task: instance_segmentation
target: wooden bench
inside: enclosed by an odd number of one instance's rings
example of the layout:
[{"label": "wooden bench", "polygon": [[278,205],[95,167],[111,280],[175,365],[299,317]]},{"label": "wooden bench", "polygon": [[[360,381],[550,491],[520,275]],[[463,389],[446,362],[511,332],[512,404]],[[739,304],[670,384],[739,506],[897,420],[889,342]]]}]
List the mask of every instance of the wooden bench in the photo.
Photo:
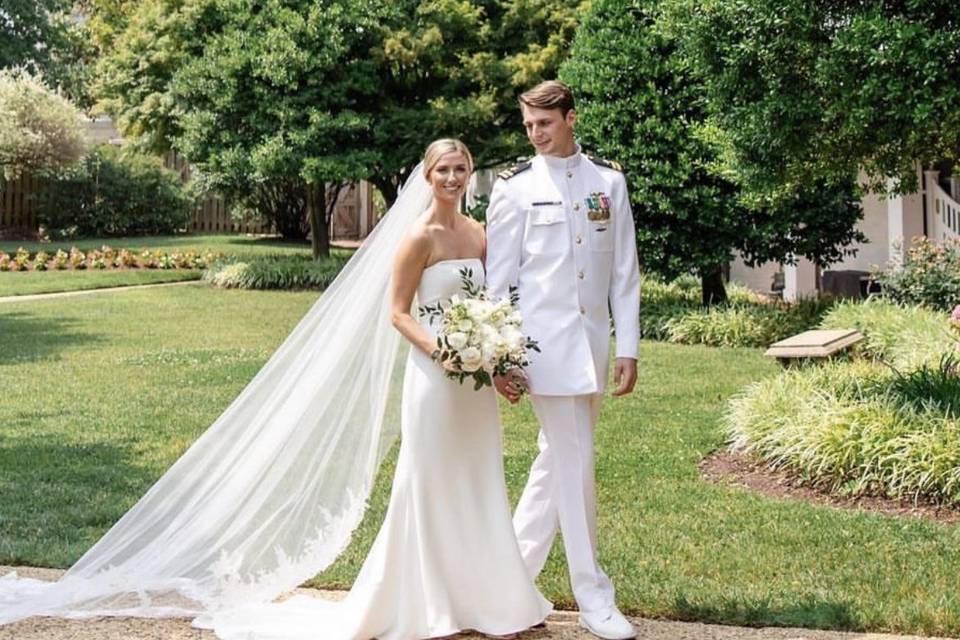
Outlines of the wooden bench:
[{"label": "wooden bench", "polygon": [[764,356],[776,358],[785,365],[797,360],[817,358],[828,358],[844,350],[863,339],[863,337],[858,331],[850,329],[841,330],[810,330],[774,343],[765,352]]}]

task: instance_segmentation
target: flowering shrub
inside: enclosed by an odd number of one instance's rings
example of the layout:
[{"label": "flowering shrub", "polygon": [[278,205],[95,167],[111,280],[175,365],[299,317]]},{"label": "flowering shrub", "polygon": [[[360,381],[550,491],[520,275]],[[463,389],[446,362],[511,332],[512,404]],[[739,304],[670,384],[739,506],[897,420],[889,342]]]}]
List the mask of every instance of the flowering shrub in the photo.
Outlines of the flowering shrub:
[{"label": "flowering shrub", "polygon": [[22,271],[31,270],[44,271],[50,269],[63,270],[70,269],[79,270],[90,268],[101,270],[113,268],[203,269],[216,262],[225,258],[224,253],[207,251],[201,255],[194,251],[167,253],[161,250],[143,250],[139,255],[128,249],[115,249],[105,245],[98,249],[93,249],[86,253],[73,246],[69,253],[59,248],[54,255],[42,250],[33,255],[24,248],[20,248],[13,256],[0,251],[0,271]]},{"label": "flowering shrub", "polygon": [[75,269],[82,269],[86,267],[86,255],[81,251],[75,247],[72,247],[70,251],[69,258],[70,265]]},{"label": "flowering shrub", "polygon": [[923,237],[916,237],[904,258],[902,265],[891,264],[875,278],[881,285],[884,294],[896,302],[922,305],[937,309],[948,310],[960,304],[960,242],[955,241],[935,242]]},{"label": "flowering shrub", "polygon": [[129,250],[125,249],[121,249],[114,259],[114,265],[117,267],[134,267],[138,266],[137,258],[135,254]]},{"label": "flowering shrub", "polygon": [[14,259],[16,270],[25,270],[30,262],[30,253],[21,247],[18,250]]},{"label": "flowering shrub", "polygon": [[33,265],[34,270],[41,271],[47,270],[47,263],[49,260],[49,254],[43,251],[40,251],[34,256]]}]

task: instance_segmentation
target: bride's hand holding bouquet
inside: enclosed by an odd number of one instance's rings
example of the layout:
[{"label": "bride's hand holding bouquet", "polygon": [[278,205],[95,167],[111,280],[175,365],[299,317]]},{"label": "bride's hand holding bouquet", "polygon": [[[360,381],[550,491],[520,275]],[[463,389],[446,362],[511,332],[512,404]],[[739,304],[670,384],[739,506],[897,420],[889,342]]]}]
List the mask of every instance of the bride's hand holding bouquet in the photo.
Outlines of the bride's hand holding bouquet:
[{"label": "bride's hand holding bouquet", "polygon": [[439,328],[436,341],[437,347],[431,356],[444,368],[448,376],[462,383],[468,378],[473,379],[475,390],[493,384],[492,376],[503,375],[512,369],[525,367],[529,362],[529,351],[540,351],[537,342],[522,333],[522,318],[517,308],[518,297],[515,291],[511,290],[509,299],[497,300],[491,298],[487,290],[473,284],[471,269],[462,269],[461,273],[464,295],[454,295],[446,306],[440,303],[420,308],[421,313],[429,317],[431,324],[439,319]]}]

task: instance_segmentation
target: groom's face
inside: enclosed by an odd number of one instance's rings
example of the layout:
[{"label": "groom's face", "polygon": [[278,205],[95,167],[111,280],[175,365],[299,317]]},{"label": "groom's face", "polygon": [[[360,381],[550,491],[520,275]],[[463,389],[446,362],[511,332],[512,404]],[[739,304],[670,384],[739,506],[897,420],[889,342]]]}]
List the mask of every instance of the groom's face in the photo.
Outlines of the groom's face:
[{"label": "groom's face", "polygon": [[573,125],[576,117],[575,111],[571,110],[564,115],[560,109],[545,109],[522,104],[523,123],[529,140],[539,154],[564,157],[573,153],[575,149]]}]

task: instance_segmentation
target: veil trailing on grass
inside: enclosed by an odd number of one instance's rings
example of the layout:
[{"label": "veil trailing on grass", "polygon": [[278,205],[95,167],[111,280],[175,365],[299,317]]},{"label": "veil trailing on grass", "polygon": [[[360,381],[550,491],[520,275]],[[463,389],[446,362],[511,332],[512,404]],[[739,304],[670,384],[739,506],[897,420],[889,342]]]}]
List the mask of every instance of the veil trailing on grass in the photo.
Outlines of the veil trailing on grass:
[{"label": "veil trailing on grass", "polygon": [[403,359],[398,357],[407,346],[390,323],[390,275],[395,250],[415,219],[429,206],[432,193],[419,165],[384,219],[262,369],[214,423],[153,486],[56,584],[18,578],[13,574],[0,578],[0,625],[32,616],[83,617],[109,615],[148,617],[193,616],[222,608],[269,601],[325,569],[342,551],[362,517],[378,465],[399,432],[399,409]]}]

